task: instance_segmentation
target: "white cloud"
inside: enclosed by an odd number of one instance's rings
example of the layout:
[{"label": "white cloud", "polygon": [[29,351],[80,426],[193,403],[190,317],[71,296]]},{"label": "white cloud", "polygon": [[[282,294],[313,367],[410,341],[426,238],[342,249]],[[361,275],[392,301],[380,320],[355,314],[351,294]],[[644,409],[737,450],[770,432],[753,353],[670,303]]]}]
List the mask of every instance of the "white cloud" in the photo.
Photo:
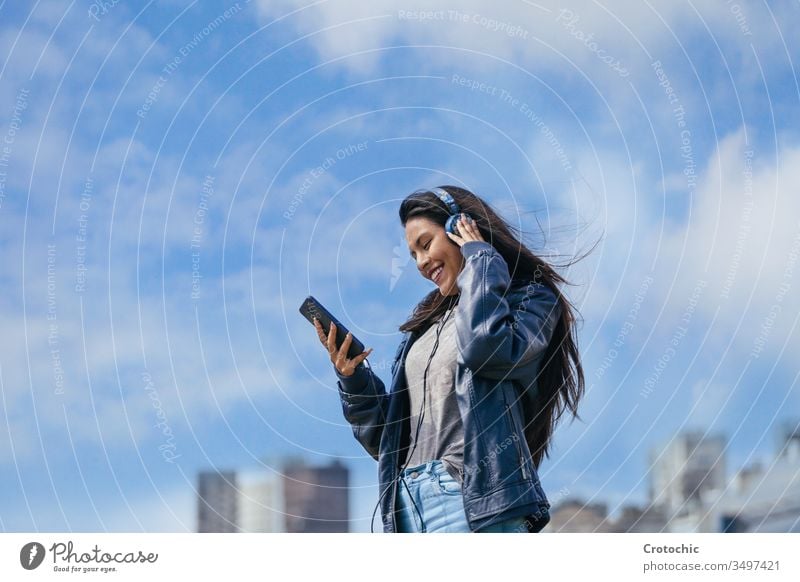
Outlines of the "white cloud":
[{"label": "white cloud", "polygon": [[[657,58],[662,47],[675,45],[676,38],[685,43],[687,30],[705,36],[707,25],[718,43],[732,42],[744,50],[752,43],[772,48],[778,44],[773,35],[763,38],[749,36],[729,8],[711,0],[688,3],[671,2],[659,4],[620,2],[600,4],[587,0],[530,2],[505,2],[488,5],[480,0],[438,0],[434,3],[418,0],[380,0],[366,4],[335,0],[310,4],[303,0],[259,0],[259,12],[265,24],[281,17],[274,27],[293,26],[298,34],[307,35],[322,60],[344,57],[340,64],[353,71],[371,72],[393,45],[419,45],[417,61],[423,64],[451,64],[469,60],[472,65],[497,68],[497,59],[533,63],[538,67],[557,67],[569,69],[571,60],[591,77],[611,71],[611,78],[618,74],[602,59],[620,61],[620,66],[629,70],[648,64],[651,59],[642,59],[646,51]],[[755,7],[746,7],[743,12],[750,32],[774,29],[770,13]],[[779,4],[774,10],[781,12],[788,7]],[[454,49],[425,47],[421,45],[435,45]]]},{"label": "white cloud", "polygon": [[[749,353],[768,318],[773,306],[777,305],[780,314],[772,324],[765,338],[772,353],[789,339],[795,347],[799,338],[793,316],[800,306],[796,294],[787,290],[796,287],[800,272],[797,262],[800,249],[800,203],[796,186],[800,177],[800,148],[784,143],[775,155],[746,143],[744,128],[720,140],[700,182],[685,230],[673,232],[666,242],[664,249],[681,281],[676,291],[687,294],[699,279],[708,281],[709,288],[698,308],[709,318],[718,315],[722,328],[716,332],[734,343],[741,350]],[[680,309],[684,308],[683,301],[672,301]]]},{"label": "white cloud", "polygon": [[[698,162],[697,185],[688,198],[690,204],[684,218],[677,218],[669,193],[665,200],[658,177],[643,173],[624,159],[608,152],[590,156],[583,154],[575,156],[585,182],[576,181],[555,197],[555,205],[565,204],[568,211],[554,220],[562,224],[587,224],[587,228],[576,241],[579,250],[602,235],[601,246],[574,270],[576,281],[584,285],[584,316],[596,322],[623,321],[643,278],[651,273],[655,280],[648,293],[646,310],[639,316],[648,318],[664,307],[658,321],[650,321],[669,337],[690,303],[697,283],[705,281],[693,323],[701,327],[717,316],[711,341],[733,341],[742,351],[749,352],[773,305],[778,304],[781,316],[769,324],[768,343],[777,350],[789,338],[799,339],[793,321],[798,306],[797,295],[786,291],[786,285],[796,286],[800,271],[796,264],[800,232],[800,199],[796,194],[800,148],[784,143],[776,155],[745,143],[745,129],[741,128],[721,140],[705,167]],[[685,193],[687,179],[681,175]]]}]

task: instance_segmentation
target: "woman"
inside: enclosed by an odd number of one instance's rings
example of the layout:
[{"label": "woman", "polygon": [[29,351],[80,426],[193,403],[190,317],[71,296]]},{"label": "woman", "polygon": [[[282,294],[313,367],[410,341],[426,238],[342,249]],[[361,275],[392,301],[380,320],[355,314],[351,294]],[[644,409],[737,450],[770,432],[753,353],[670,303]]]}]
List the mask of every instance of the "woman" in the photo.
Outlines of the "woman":
[{"label": "woman", "polygon": [[385,532],[538,532],[549,522],[549,505],[538,476],[539,465],[549,453],[551,434],[566,408],[577,418],[577,406],[585,387],[575,338],[574,309],[557,287],[566,282],[550,265],[527,249],[512,233],[512,228],[482,199],[465,189],[446,186],[412,193],[402,203],[399,211],[409,249],[422,276],[437,285],[416,307],[411,317],[398,329],[405,333],[393,361],[391,390],[387,392],[381,379],[364,363],[372,348],[353,358],[347,358],[351,335],[337,349],[334,325],[326,337],[318,321],[316,330],[334,365],[344,413],[358,441],[379,463],[382,518]]}]

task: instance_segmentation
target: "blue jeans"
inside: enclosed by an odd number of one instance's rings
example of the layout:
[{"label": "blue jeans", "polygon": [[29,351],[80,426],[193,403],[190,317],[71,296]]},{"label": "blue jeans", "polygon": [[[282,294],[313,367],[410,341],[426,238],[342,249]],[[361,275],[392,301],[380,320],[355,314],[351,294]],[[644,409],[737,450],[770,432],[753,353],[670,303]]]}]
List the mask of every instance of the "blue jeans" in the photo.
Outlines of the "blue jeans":
[{"label": "blue jeans", "polygon": [[[440,460],[433,460],[417,466],[405,469],[398,483],[398,511],[399,515],[398,532],[407,533],[470,532],[465,511],[461,486],[448,472]],[[480,533],[528,533],[524,517],[518,517],[492,524],[479,530]]]}]

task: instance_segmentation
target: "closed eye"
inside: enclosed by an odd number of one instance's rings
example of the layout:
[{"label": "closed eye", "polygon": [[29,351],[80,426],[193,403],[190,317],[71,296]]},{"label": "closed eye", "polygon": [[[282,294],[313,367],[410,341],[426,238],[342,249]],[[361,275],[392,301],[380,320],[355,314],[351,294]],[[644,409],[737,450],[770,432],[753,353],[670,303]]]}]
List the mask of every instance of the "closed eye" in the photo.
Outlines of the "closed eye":
[{"label": "closed eye", "polygon": [[[429,247],[432,241],[432,239],[428,241],[423,248],[424,250],[428,250]],[[412,252],[410,254],[412,258],[416,259],[416,253]]]}]

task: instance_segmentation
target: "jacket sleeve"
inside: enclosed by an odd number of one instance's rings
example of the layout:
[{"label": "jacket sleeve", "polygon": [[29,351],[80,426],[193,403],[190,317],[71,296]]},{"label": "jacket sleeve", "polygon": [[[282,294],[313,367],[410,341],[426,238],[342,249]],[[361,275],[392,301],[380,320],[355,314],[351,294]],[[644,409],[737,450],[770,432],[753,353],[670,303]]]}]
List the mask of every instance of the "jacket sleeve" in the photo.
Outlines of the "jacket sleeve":
[{"label": "jacket sleeve", "polygon": [[344,376],[333,366],[338,379],[337,383],[345,419],[350,423],[355,437],[365,449],[374,459],[378,460],[380,440],[386,422],[388,398],[386,393],[384,384],[375,373],[361,362],[351,376]]},{"label": "jacket sleeve", "polygon": [[457,279],[461,295],[456,313],[458,360],[476,374],[499,379],[531,379],[537,374],[540,360],[550,341],[560,314],[557,296],[548,286],[531,281],[524,293],[512,302],[508,299],[511,279],[506,262],[490,243],[483,241],[468,241],[460,247],[466,262]]}]

